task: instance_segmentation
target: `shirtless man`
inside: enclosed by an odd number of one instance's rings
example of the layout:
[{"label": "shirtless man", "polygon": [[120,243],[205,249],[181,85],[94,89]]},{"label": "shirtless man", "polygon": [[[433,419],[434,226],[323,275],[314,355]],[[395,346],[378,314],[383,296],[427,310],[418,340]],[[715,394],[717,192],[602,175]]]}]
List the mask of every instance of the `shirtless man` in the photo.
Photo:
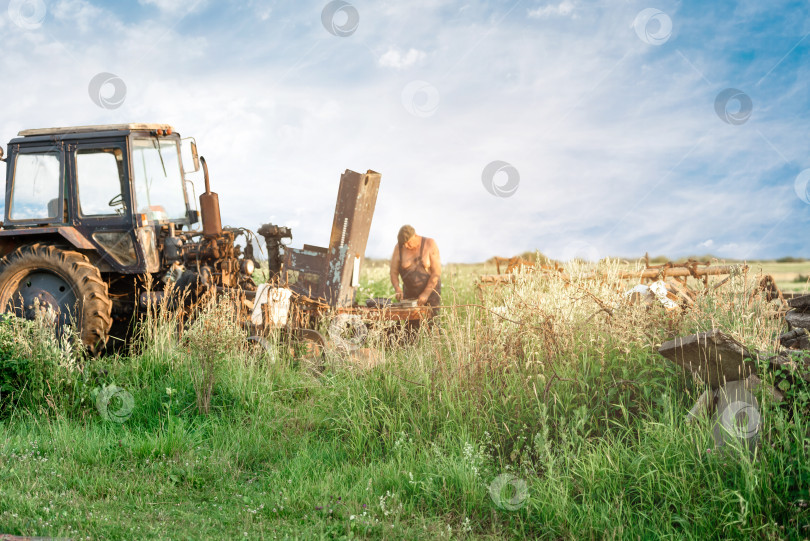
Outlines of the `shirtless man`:
[{"label": "shirtless man", "polygon": [[[394,249],[390,264],[390,279],[396,293],[397,300],[416,298],[418,306],[428,305],[434,307],[433,314],[437,314],[440,303],[441,283],[441,265],[439,252],[436,242],[432,239],[417,235],[413,227],[408,224],[399,229],[398,242]],[[399,279],[401,275],[403,285],[401,289]]]}]

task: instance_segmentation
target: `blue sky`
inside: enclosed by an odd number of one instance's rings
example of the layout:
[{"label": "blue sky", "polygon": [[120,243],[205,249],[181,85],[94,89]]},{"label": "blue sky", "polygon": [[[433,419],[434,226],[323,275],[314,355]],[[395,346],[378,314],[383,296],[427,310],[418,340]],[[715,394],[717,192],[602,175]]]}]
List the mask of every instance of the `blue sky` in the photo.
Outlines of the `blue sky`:
[{"label": "blue sky", "polygon": [[[125,122],[169,122],[184,135],[194,135],[209,165],[226,224],[255,228],[267,221],[293,226],[296,245],[327,243],[339,175],[345,169],[380,171],[383,179],[367,256],[388,257],[400,224],[412,223],[420,233],[436,238],[446,261],[475,261],[537,249],[555,258],[703,254],[752,259],[790,255],[810,257],[810,202],[801,172],[808,169],[810,6],[805,2],[510,1],[496,2],[419,1],[354,1],[334,16],[339,28],[352,8],[360,21],[354,31],[343,37],[330,34],[321,19],[328,2],[150,0],[104,2],[84,0],[13,0],[2,14],[0,138],[7,141],[23,128]],[[120,77],[128,90],[121,106],[110,110],[96,105],[87,91],[92,78],[103,71]],[[487,191],[481,179],[486,166],[497,160],[512,165],[520,180],[508,198]],[[751,105],[735,124],[722,121],[714,103],[725,89],[738,89]],[[732,99],[720,112],[736,115],[741,102]],[[508,180],[503,172],[494,178],[496,189]]]}]

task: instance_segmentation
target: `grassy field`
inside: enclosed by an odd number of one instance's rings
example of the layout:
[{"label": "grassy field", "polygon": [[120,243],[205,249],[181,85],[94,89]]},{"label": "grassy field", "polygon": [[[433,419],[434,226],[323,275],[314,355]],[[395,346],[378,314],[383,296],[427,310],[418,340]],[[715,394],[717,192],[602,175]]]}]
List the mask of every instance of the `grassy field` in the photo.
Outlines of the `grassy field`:
[{"label": "grassy field", "polygon": [[773,276],[779,288],[784,291],[810,292],[810,262],[792,263],[760,262],[755,261],[748,264],[754,274],[768,274]]},{"label": "grassy field", "polygon": [[[522,275],[514,286],[477,289],[475,277],[495,270],[487,265],[448,265],[443,280],[445,309],[437,326],[402,344],[390,345],[391,329],[372,329],[368,339],[376,367],[359,369],[350,356],[328,351],[322,374],[297,359],[281,336],[272,336],[270,352],[248,349],[226,303],[210,307],[180,334],[174,314],[158,313],[144,321],[130,353],[88,360],[67,341],[58,344],[44,323],[3,322],[0,330],[0,533],[84,539],[659,539],[802,539],[810,537],[810,438],[807,389],[787,389],[790,406],[778,406],[762,395],[760,446],[752,457],[744,448],[715,449],[708,420],[686,425],[684,416],[702,389],[654,352],[662,341],[677,335],[720,327],[749,347],[772,351],[784,324],[766,315],[773,308],[761,301],[746,302],[757,276],[737,276],[713,294],[700,296],[693,309],[673,312],[623,303],[615,264],[600,264],[609,278],[599,282],[578,279],[591,268],[569,265],[570,283],[538,275]],[[385,265],[369,264],[360,297],[391,294]],[[804,264],[763,264],[762,269],[790,284],[793,275],[810,273]]]},{"label": "grassy field", "polygon": [[[780,290],[790,292],[810,292],[810,261],[792,262],[760,261],[748,261],[744,262],[749,268],[749,273],[754,277],[769,275],[773,276]],[[459,277],[466,279],[475,280],[480,274],[493,274],[497,271],[494,263],[478,263],[476,264],[450,264],[445,267],[445,274],[450,273],[454,278]],[[388,262],[381,260],[370,261],[369,267],[373,270],[369,273],[377,276],[383,286],[382,282],[387,282],[387,276],[382,276],[384,268],[387,268]],[[622,268],[631,269],[643,267],[643,259],[634,260],[622,259],[617,261]],[[729,261],[712,258],[701,258],[700,261],[709,260],[715,265],[732,265],[744,263],[736,260]],[[653,266],[661,262],[652,262]],[[528,252],[525,256],[532,256]]]}]

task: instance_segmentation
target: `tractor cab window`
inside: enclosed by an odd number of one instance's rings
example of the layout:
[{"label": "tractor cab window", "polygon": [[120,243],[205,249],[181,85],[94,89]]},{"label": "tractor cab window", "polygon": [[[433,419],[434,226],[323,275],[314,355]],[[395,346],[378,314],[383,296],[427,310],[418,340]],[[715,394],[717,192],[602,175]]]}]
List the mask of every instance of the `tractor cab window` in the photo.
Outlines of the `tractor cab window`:
[{"label": "tractor cab window", "polygon": [[132,166],[134,173],[135,195],[135,211],[139,214],[146,214],[148,220],[171,220],[184,219],[186,215],[186,206],[183,180],[181,171],[179,147],[176,140],[156,137],[133,139],[132,145],[133,149]]},{"label": "tractor cab window", "polygon": [[11,220],[30,220],[41,219],[46,220],[58,218],[63,204],[62,197],[60,193],[61,153],[55,151],[45,152],[21,153],[16,155],[9,216]]},{"label": "tractor cab window", "polygon": [[79,201],[79,206],[82,216],[111,216],[126,215],[125,201],[122,192],[122,183],[124,178],[123,157],[123,152],[121,148],[112,148],[79,150],[76,154],[76,165]]}]

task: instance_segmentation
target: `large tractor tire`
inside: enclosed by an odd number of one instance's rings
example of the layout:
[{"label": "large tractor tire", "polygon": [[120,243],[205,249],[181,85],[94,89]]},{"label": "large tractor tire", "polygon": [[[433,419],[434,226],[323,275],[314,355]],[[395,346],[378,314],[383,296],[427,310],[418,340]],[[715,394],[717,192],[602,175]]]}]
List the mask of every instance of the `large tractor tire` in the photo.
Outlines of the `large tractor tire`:
[{"label": "large tractor tire", "polygon": [[112,304],[109,297],[107,285],[102,279],[99,271],[83,254],[49,245],[33,244],[18,249],[0,260],[0,310],[32,320],[36,314],[36,305],[54,315],[59,333],[65,324],[75,326],[79,332],[83,343],[93,352],[98,352],[106,343],[112,322],[111,315]]}]

